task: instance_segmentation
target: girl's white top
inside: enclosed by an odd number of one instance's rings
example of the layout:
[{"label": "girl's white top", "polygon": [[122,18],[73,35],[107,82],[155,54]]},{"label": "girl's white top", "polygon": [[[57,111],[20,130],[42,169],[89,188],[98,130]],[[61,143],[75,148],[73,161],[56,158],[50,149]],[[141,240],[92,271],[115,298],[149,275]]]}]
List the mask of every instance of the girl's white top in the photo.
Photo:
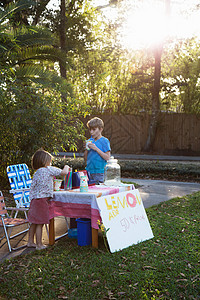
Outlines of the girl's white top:
[{"label": "girl's white top", "polygon": [[43,167],[38,169],[34,174],[31,185],[30,192],[29,196],[30,200],[40,198],[51,197],[52,199],[53,195],[53,180],[54,176],[58,176],[61,174],[62,170],[56,167],[50,166],[46,166],[48,167]]}]

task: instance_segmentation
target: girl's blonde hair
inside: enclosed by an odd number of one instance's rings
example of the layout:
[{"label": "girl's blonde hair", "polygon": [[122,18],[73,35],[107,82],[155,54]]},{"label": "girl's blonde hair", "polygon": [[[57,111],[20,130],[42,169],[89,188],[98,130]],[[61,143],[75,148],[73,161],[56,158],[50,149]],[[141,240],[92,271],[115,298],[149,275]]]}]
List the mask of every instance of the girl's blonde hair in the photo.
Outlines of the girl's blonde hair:
[{"label": "girl's blonde hair", "polygon": [[92,128],[97,128],[101,129],[101,128],[103,129],[104,128],[104,124],[103,120],[97,117],[92,118],[90,121],[87,122],[87,126],[89,129]]},{"label": "girl's blonde hair", "polygon": [[42,167],[46,167],[46,166],[50,165],[50,164],[52,160],[52,155],[46,151],[42,149],[38,149],[40,150],[37,150],[34,154],[32,158],[31,164],[33,169],[36,170]]}]

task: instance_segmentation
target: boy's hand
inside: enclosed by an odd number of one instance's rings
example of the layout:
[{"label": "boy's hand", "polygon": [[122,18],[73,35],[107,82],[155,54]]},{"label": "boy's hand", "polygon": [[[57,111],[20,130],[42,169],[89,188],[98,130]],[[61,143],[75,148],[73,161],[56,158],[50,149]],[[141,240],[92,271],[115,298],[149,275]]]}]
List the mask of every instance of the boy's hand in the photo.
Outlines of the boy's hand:
[{"label": "boy's hand", "polygon": [[94,143],[90,143],[88,146],[89,148],[97,152],[104,160],[108,161],[110,158],[110,151],[105,152],[105,153],[98,148]]},{"label": "boy's hand", "polygon": [[85,143],[85,150],[90,150],[91,149],[90,144],[91,146],[92,142],[89,138],[89,140],[86,140]]},{"label": "boy's hand", "polygon": [[86,150],[86,140],[85,142],[84,140],[83,145],[84,150]]},{"label": "boy's hand", "polygon": [[98,150],[96,149],[99,149],[95,144],[91,142],[91,143],[88,144],[88,147],[93,150],[96,151]]}]

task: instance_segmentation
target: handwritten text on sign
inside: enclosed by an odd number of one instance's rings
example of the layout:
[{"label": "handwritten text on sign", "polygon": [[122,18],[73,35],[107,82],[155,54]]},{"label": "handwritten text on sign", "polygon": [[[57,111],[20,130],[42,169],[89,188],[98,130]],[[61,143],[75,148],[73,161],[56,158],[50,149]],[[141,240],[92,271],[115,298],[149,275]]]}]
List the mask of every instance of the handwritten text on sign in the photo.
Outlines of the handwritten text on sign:
[{"label": "handwritten text on sign", "polygon": [[107,237],[109,245],[111,252],[114,252],[120,250],[129,246],[148,239],[153,238],[153,234],[143,205],[143,203],[138,190],[134,190],[132,191],[124,192],[112,195],[104,196],[96,199],[100,210],[100,214],[104,225],[106,229],[110,228],[107,233]]}]

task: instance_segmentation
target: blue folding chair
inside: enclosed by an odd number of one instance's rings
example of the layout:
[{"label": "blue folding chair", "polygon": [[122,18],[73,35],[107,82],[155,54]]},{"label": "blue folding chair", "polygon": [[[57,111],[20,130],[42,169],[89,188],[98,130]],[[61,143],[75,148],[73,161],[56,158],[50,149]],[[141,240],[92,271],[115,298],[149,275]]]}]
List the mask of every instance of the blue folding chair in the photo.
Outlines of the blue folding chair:
[{"label": "blue folding chair", "polygon": [[[27,213],[26,213],[28,210],[30,205],[29,192],[32,181],[28,167],[25,163],[24,164],[20,164],[8,166],[7,169],[7,173],[9,180],[11,188],[10,193],[13,193],[14,198],[16,205],[17,208],[22,208],[26,218],[27,218]],[[49,235],[47,224],[45,224],[45,225],[48,237]],[[65,218],[67,226],[67,229],[69,229],[67,218]],[[65,234],[61,236],[56,238],[56,240],[66,235],[67,234]],[[15,219],[17,217],[18,211],[16,211],[15,215]]]},{"label": "blue folding chair", "polygon": [[29,193],[29,191],[32,181],[28,167],[26,164],[19,164],[15,165],[12,165],[7,167],[7,173],[11,188],[10,194],[11,193],[13,193],[14,198],[16,205],[17,208],[29,208],[30,204]]}]

